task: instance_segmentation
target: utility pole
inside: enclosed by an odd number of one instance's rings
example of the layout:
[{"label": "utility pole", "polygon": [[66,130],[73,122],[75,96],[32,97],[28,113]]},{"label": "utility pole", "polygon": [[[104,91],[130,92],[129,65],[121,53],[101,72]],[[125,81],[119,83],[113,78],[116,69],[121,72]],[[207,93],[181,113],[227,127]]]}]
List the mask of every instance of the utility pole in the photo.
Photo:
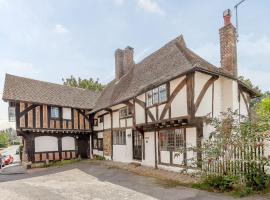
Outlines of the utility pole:
[{"label": "utility pole", "polygon": [[237,3],[234,7],[234,8],[236,12],[236,33],[237,41],[238,43],[239,31],[238,16],[238,6],[242,4],[242,3],[246,1],[247,0],[241,0],[241,1]]}]

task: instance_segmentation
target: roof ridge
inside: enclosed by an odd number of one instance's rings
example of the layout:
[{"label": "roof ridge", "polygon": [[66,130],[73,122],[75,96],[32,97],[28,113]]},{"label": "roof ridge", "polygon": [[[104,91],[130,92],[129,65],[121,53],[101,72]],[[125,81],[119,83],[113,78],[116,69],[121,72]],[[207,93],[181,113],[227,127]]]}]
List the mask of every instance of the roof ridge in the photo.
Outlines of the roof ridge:
[{"label": "roof ridge", "polygon": [[42,83],[53,85],[57,86],[66,87],[70,89],[81,90],[94,93],[98,93],[101,91],[95,91],[87,89],[76,87],[71,86],[67,85],[64,85],[57,83],[50,82],[39,80],[32,78],[25,77],[21,76],[14,75],[12,74],[6,73],[6,77],[9,76],[22,79],[32,81],[36,81]]}]

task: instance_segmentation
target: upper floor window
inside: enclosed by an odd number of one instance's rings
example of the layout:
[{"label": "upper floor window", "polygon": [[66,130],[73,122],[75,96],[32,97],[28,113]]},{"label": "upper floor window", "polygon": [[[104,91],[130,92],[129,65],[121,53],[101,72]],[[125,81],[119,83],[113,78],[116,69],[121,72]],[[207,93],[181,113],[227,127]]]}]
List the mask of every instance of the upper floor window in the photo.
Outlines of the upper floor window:
[{"label": "upper floor window", "polygon": [[165,84],[160,86],[159,87],[159,102],[161,103],[167,101],[167,88]]},{"label": "upper floor window", "polygon": [[164,84],[160,86],[151,90],[146,93],[146,106],[148,107],[159,103],[163,103],[163,102],[167,101],[167,86],[168,85]]},{"label": "upper floor window", "polygon": [[10,106],[8,109],[8,114],[9,122],[15,122],[15,107]]},{"label": "upper floor window", "polygon": [[67,120],[71,120],[71,108],[63,108],[63,119]]},{"label": "upper floor window", "polygon": [[131,116],[132,113],[131,112],[128,106],[125,107],[120,109],[119,112],[120,118],[125,118]]},{"label": "upper floor window", "polygon": [[51,109],[51,118],[59,118],[59,107],[52,106]]},{"label": "upper floor window", "polygon": [[153,96],[152,93],[153,95],[152,89],[150,92],[149,90],[146,94],[146,105],[148,106],[152,106],[153,104],[153,102],[152,99],[153,101],[152,96]]}]

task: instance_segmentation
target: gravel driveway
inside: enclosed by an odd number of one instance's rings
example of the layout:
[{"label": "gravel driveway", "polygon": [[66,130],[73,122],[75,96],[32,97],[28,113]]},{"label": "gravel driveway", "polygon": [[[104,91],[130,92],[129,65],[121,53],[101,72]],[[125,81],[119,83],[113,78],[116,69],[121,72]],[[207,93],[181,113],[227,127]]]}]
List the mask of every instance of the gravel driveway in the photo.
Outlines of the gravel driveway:
[{"label": "gravel driveway", "polygon": [[[157,180],[153,178],[143,176],[139,176],[121,169],[112,168],[102,165],[95,165],[88,162],[79,162],[59,168],[42,169],[32,171],[30,174],[0,176],[0,181],[6,181],[1,183],[0,184],[0,200],[58,200],[62,199],[73,200],[90,200],[109,199],[116,200],[125,199],[134,200],[141,199],[145,200],[156,199],[169,199],[167,200],[186,199],[205,200],[218,199],[222,200],[229,199],[234,199],[230,197],[183,187],[175,187],[169,188],[159,184]],[[250,198],[251,199],[259,199],[258,197]]]}]

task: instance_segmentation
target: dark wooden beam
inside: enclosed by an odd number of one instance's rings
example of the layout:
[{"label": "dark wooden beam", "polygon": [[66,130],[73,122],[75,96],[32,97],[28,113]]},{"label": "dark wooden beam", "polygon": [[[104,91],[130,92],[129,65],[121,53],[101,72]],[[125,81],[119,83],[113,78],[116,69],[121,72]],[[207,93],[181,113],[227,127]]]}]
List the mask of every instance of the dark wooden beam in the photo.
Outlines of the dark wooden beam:
[{"label": "dark wooden beam", "polygon": [[25,108],[21,113],[20,111],[19,118],[26,114],[27,113],[31,110],[40,105],[37,104],[34,104],[30,106]]},{"label": "dark wooden beam", "polygon": [[186,84],[186,78],[184,78],[176,87],[172,93],[169,97],[167,102],[161,113],[160,118],[160,120],[164,119],[164,118],[166,114],[166,113],[170,107],[172,102],[176,96]]},{"label": "dark wooden beam", "polygon": [[196,112],[197,111],[204,96],[206,92],[210,86],[211,85],[215,82],[214,81],[218,79],[218,76],[212,76],[204,85],[196,101],[195,106],[195,114]]}]

